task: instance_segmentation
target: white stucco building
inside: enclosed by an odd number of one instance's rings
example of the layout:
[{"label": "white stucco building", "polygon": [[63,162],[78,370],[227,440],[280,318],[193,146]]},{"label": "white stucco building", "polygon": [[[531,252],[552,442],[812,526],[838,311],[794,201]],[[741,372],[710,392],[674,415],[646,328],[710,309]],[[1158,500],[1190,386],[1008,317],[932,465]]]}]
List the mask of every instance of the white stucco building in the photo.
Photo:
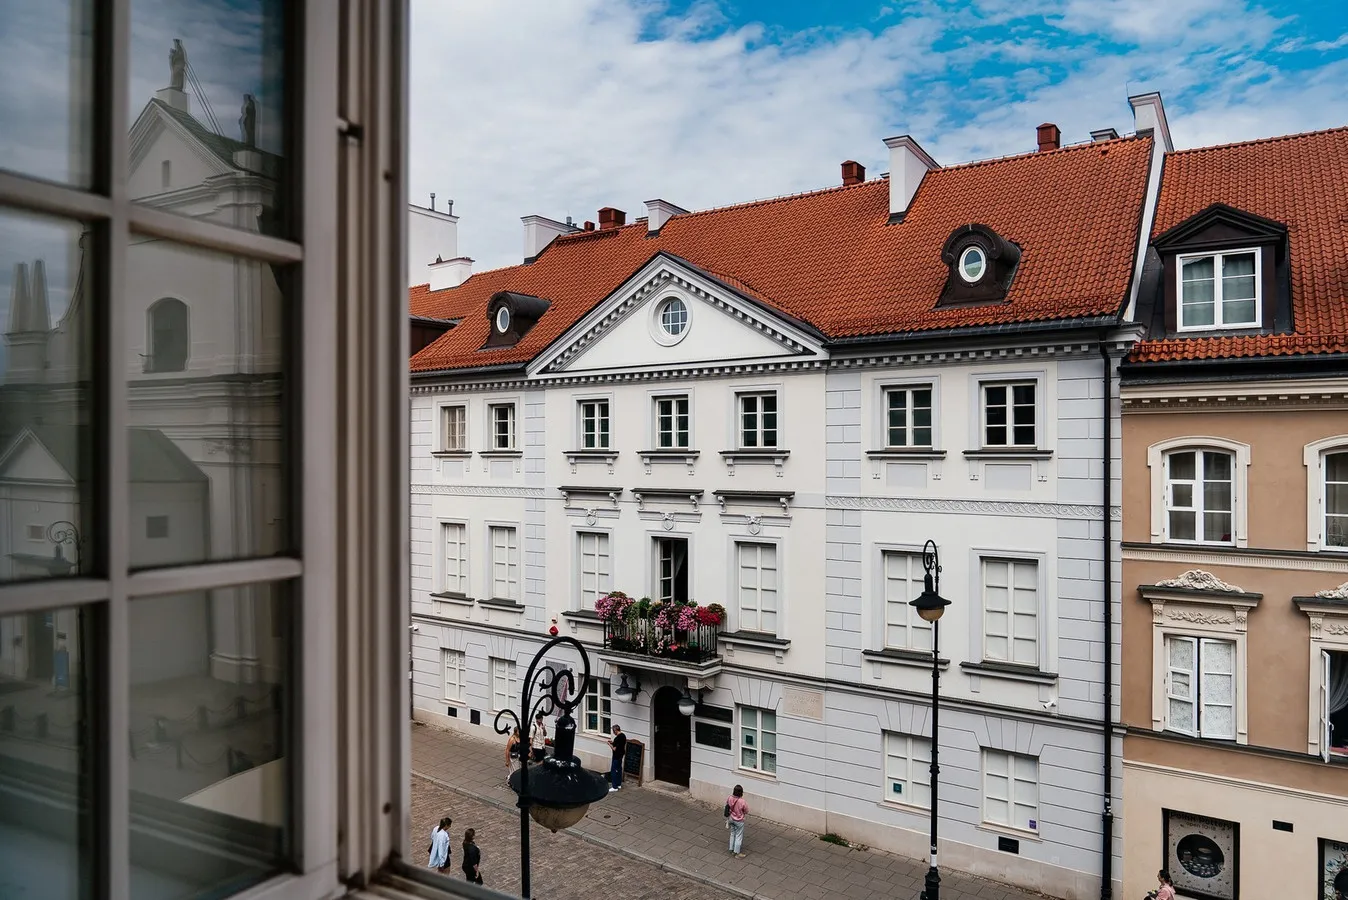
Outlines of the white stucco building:
[{"label": "white stucco building", "polygon": [[[757,814],[921,858],[927,855],[931,632],[908,605],[923,589],[921,550],[929,538],[940,548],[940,593],[952,601],[941,622],[941,864],[1074,898],[1100,895],[1102,871],[1118,881],[1118,739],[1106,725],[1117,721],[1117,431],[1114,367],[1135,333],[1127,323],[1153,158],[1166,141],[1158,98],[1137,98],[1138,135],[1059,149],[1056,127],[1040,128],[1040,153],[942,169],[911,138],[891,138],[889,177],[869,180],[857,163],[844,163],[841,188],[694,213],[657,199],[634,224],[610,207],[584,228],[526,216],[524,265],[482,273],[450,289],[412,288],[413,323],[437,323],[442,334],[412,358],[413,697],[417,719],[489,734],[498,709],[519,707],[519,678],[553,626],[587,644],[598,679],[584,705],[577,751],[606,769],[604,736],[612,722],[644,744],[643,777],[677,784],[714,803],[741,782]],[[636,652],[594,614],[596,599],[615,589],[637,597],[724,605],[728,617],[717,636],[694,630],[677,653]]]}]

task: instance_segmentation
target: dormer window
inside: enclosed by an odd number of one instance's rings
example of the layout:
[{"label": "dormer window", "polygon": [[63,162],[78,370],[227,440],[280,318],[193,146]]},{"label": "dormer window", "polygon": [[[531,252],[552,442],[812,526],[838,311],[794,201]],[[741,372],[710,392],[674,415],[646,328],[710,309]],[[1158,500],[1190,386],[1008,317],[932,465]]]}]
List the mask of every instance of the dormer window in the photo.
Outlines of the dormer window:
[{"label": "dormer window", "polygon": [[937,307],[1005,302],[1008,291],[1020,259],[1020,249],[985,225],[969,224],[957,228],[946,241],[942,251],[942,259],[949,271],[945,286],[937,303]]},{"label": "dormer window", "polygon": [[510,311],[508,307],[504,305],[498,308],[495,319],[495,327],[497,332],[504,334],[508,332],[510,327],[511,319]]},{"label": "dormer window", "polygon": [[550,301],[534,296],[501,291],[490,297],[487,310],[487,316],[490,326],[488,336],[481,349],[485,350],[515,346],[550,307]]},{"label": "dormer window", "polygon": [[961,256],[959,266],[959,273],[964,280],[971,284],[977,283],[985,269],[985,256],[981,248],[977,246],[970,246],[964,250]]},{"label": "dormer window", "polygon": [[1255,248],[1211,254],[1181,255],[1179,261],[1180,330],[1236,328],[1257,328],[1260,324],[1260,253]]}]

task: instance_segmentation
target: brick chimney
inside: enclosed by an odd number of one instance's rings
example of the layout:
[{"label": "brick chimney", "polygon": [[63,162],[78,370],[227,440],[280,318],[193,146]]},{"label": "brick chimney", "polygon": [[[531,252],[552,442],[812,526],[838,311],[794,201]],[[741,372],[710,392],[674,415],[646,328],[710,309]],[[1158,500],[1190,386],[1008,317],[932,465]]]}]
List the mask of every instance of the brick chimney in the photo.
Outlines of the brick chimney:
[{"label": "brick chimney", "polygon": [[600,230],[610,230],[624,225],[626,220],[626,212],[610,207],[606,207],[598,210],[598,218]]},{"label": "brick chimney", "polygon": [[860,183],[865,180],[865,167],[854,160],[848,160],[841,164],[842,181],[843,185],[852,185]]},{"label": "brick chimney", "polygon": [[1038,152],[1045,152],[1059,149],[1061,133],[1059,127],[1049,122],[1039,125],[1037,130]]}]

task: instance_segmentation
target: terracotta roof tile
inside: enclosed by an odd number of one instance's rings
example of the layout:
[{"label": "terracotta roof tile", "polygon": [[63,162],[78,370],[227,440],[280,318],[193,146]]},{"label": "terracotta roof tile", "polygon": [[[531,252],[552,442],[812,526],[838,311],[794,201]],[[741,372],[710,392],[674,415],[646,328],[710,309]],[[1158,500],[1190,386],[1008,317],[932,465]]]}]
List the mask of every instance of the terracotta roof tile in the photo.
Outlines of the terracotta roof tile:
[{"label": "terracotta roof tile", "polygon": [[[833,338],[972,326],[1116,315],[1129,287],[1151,151],[1150,138],[1128,138],[936,170],[928,173],[903,222],[888,226],[888,181],[881,179],[793,196],[675,216],[652,238],[643,224],[560,237],[534,263],[478,273],[459,287],[430,293],[423,285],[410,291],[412,314],[464,320],[412,359],[413,372],[528,362],[660,251],[680,257]],[[956,227],[973,222],[985,224],[1021,247],[1022,259],[1005,304],[935,309],[948,271],[939,256],[943,244]],[[515,348],[480,351],[487,336],[486,303],[500,289],[546,298],[553,304]]]},{"label": "terracotta roof tile", "polygon": [[1294,335],[1186,338],[1140,342],[1133,347],[1132,361],[1147,362],[1337,353],[1348,352],[1348,129],[1344,128],[1171,153],[1167,154],[1153,231],[1154,238],[1217,202],[1287,225],[1288,232]]}]

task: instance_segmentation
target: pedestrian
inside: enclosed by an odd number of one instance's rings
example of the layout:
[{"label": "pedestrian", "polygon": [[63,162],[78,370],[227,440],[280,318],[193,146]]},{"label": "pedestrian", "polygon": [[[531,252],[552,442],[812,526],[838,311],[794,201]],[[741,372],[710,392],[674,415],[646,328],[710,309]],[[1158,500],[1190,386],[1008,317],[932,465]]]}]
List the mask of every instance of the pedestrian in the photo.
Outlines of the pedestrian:
[{"label": "pedestrian", "polygon": [[452,818],[447,816],[442,818],[432,831],[428,866],[440,873],[445,873],[449,871],[451,852],[449,830],[452,824]]},{"label": "pedestrian", "polygon": [[474,841],[475,837],[475,829],[470,828],[465,831],[462,846],[463,856],[461,866],[466,879],[470,882],[481,885],[483,881],[480,870],[481,854],[480,850]]},{"label": "pedestrian", "polygon": [[520,730],[516,725],[508,738],[505,750],[508,769],[507,776],[507,785],[508,787],[510,778],[521,765],[520,760],[522,753]]},{"label": "pedestrian", "polygon": [[747,855],[742,851],[745,822],[748,806],[743,797],[743,789],[741,785],[736,785],[733,790],[732,795],[726,800],[724,813],[729,831],[729,852],[737,858],[743,858]]},{"label": "pedestrian", "polygon": [[612,725],[613,738],[608,742],[612,752],[612,757],[610,775],[610,792],[614,792],[622,788],[623,768],[627,739],[618,724]]},{"label": "pedestrian", "polygon": [[1175,900],[1175,890],[1169,873],[1167,869],[1162,869],[1157,872],[1158,889],[1150,892],[1146,896],[1155,900]]},{"label": "pedestrian", "polygon": [[530,735],[530,745],[533,761],[537,763],[542,762],[545,756],[545,750],[547,738],[547,731],[543,713],[539,711]]}]

